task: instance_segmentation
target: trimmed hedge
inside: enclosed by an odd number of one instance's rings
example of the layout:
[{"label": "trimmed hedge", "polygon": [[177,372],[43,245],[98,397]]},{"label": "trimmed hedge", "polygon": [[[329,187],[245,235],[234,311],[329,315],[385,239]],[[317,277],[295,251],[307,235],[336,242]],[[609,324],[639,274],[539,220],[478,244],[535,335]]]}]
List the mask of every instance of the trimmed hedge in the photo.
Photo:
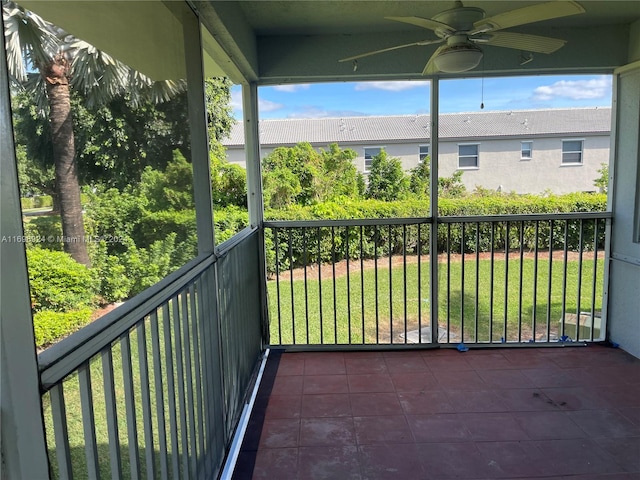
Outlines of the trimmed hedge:
[{"label": "trimmed hedge", "polygon": [[91,321],[92,311],[89,307],[83,309],[66,312],[60,312],[45,310],[35,313],[33,317],[35,340],[36,347],[40,348],[49,345],[62,338],[78,330]]},{"label": "trimmed hedge", "polygon": [[83,265],[78,263],[65,253],[41,248],[29,248],[27,252],[27,256],[32,307],[33,311],[49,310],[59,312],[63,312],[80,308],[93,306],[96,300],[96,281],[91,271]]},{"label": "trimmed hedge", "polygon": [[[405,227],[362,227],[363,238],[360,242],[360,227],[328,227],[279,231],[277,240],[272,229],[267,230],[265,237],[267,249],[267,266],[270,273],[275,272],[276,252],[276,240],[278,244],[278,269],[285,269],[309,263],[338,261],[348,258],[371,258],[376,254],[380,256],[403,253],[406,247],[406,254],[429,253],[429,236],[428,228],[413,225]],[[530,195],[518,196],[512,195],[474,196],[450,199],[439,199],[439,216],[453,216],[583,212],[606,211],[606,195],[575,193],[561,196],[542,197]],[[265,213],[268,219],[289,220],[351,219],[382,218],[422,218],[428,216],[428,202],[417,200],[386,202],[371,200],[355,201],[346,199],[340,203],[329,202],[306,207],[295,206],[281,210],[271,210]],[[448,245],[451,252],[462,252],[464,242],[464,252],[486,251],[490,250],[491,223],[479,223],[477,235],[475,224],[466,227],[463,243],[461,224],[453,223],[450,227],[443,225],[438,230],[438,251],[445,252]],[[552,233],[549,222],[540,222],[537,228],[538,248],[548,248],[551,235],[553,235],[553,248],[564,248],[565,222],[554,222]],[[567,223],[567,244],[569,250],[577,250],[580,242],[580,221]],[[522,230],[523,243],[527,249],[535,248],[536,222],[524,222]],[[587,249],[594,248],[594,226],[592,222],[584,222],[582,229],[582,246]],[[506,236],[506,226],[503,222],[494,227],[494,249],[504,249]],[[509,226],[509,248],[520,248],[520,224]],[[604,228],[600,227],[596,241],[600,248],[604,245]]]}]

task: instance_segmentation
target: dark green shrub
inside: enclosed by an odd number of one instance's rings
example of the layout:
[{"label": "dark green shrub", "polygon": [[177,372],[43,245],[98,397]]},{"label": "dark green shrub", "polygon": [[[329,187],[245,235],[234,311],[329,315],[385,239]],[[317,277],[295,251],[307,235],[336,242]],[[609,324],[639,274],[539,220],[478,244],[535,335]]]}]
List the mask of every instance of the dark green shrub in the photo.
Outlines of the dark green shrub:
[{"label": "dark green shrub", "polygon": [[27,249],[27,257],[32,306],[33,311],[50,310],[58,312],[62,312],[94,305],[96,301],[96,281],[89,269],[73,260],[68,254],[41,248]]},{"label": "dark green shrub", "polygon": [[36,347],[40,348],[49,345],[62,338],[78,330],[82,327],[90,322],[92,314],[91,308],[85,308],[66,312],[61,312],[45,310],[35,313],[33,317],[35,340]]},{"label": "dark green shrub", "polygon": [[51,196],[49,195],[43,195],[39,196],[33,197],[34,201],[34,208],[40,208],[51,207],[53,204],[53,200]]},{"label": "dark green shrub", "polygon": [[[280,271],[306,263],[341,261],[347,257],[352,258],[395,255],[405,253],[412,254],[429,252],[429,229],[427,225],[409,225],[405,227],[395,226],[363,227],[363,237],[361,242],[358,227],[324,227],[320,228],[267,230],[265,235],[267,266],[270,273],[274,273],[277,261]],[[441,198],[439,204],[439,216],[457,216],[605,211],[606,207],[606,195],[577,193],[568,195],[547,197],[510,195],[472,196],[460,198]],[[386,202],[372,200],[350,201],[346,199],[341,203],[327,202],[306,207],[294,206],[280,210],[269,210],[265,212],[266,219],[291,220],[387,218],[424,218],[429,216],[429,199]],[[443,252],[449,247],[451,252],[484,252],[490,250],[492,232],[494,249],[504,249],[507,237],[506,221],[493,226],[486,222],[465,224],[463,241],[461,223],[443,224],[438,228],[438,251]],[[579,248],[582,229],[582,247],[593,250],[594,240],[601,249],[604,245],[604,223],[600,223],[596,239],[593,222],[570,221],[567,225],[567,248],[574,251]],[[538,249],[549,249],[549,240],[553,235],[553,248],[565,248],[565,221],[553,222],[553,233],[550,222],[539,222],[537,227]],[[510,222],[508,235],[510,248],[520,248],[520,235],[525,249],[535,250],[536,222],[524,222],[520,234],[520,223]]]},{"label": "dark green shrub", "polygon": [[21,200],[21,208],[24,210],[33,209],[34,207],[34,201],[33,197],[23,197],[19,200]]},{"label": "dark green shrub", "polygon": [[134,279],[123,263],[123,259],[114,255],[109,255],[108,250],[108,245],[104,240],[92,245],[91,258],[92,265],[91,270],[96,280],[98,293],[104,303],[110,303],[120,301],[129,298],[134,283]]},{"label": "dark green shrub", "polygon": [[134,230],[145,213],[145,200],[131,193],[121,192],[113,188],[99,193],[90,195],[90,203],[86,206],[85,227],[87,233],[93,237],[104,238],[107,243],[107,250],[109,254],[119,254],[125,250],[124,239],[134,236]]},{"label": "dark green shrub", "polygon": [[214,228],[215,240],[217,245],[229,239],[234,235],[248,226],[249,222],[247,211],[233,206],[214,210]]},{"label": "dark green shrub", "polygon": [[63,251],[63,244],[60,240],[62,235],[62,228],[59,216],[55,215],[49,216],[41,216],[33,218],[29,221],[24,223],[24,233],[27,238],[34,239],[34,242],[29,242],[26,246],[36,246],[52,250],[59,251]]}]

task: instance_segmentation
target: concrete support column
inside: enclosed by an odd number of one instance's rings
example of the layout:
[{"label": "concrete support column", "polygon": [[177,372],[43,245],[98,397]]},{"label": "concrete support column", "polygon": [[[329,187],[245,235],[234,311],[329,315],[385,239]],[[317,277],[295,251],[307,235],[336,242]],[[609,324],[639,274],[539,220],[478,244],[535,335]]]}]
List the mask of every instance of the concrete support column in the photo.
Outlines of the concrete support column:
[{"label": "concrete support column", "polygon": [[431,159],[430,172],[430,209],[429,213],[432,220],[430,231],[430,311],[431,341],[434,344],[438,343],[439,330],[438,323],[438,247],[437,243],[438,225],[438,177],[439,131],[439,79],[435,76],[431,81],[430,96],[430,121],[431,125],[430,140]]},{"label": "concrete support column", "polygon": [[260,144],[259,137],[259,122],[257,85],[254,83],[243,85],[242,93],[243,105],[243,116],[245,139],[245,148],[247,179],[248,205],[250,223],[252,227],[261,226],[263,219],[263,195],[262,188]]},{"label": "concrete support column", "polygon": [[1,428],[0,445],[0,478],[16,480],[48,479],[49,475],[44,426],[31,310],[23,228],[12,125],[9,82],[4,44],[0,49],[0,234],[0,421]]},{"label": "concrete support column", "polygon": [[199,254],[213,253],[215,244],[214,239],[213,214],[207,122],[204,82],[203,57],[201,38],[201,28],[199,20],[190,10],[184,16],[183,23],[185,47],[185,58],[187,74],[189,119],[191,134],[191,156],[193,172],[193,184]]},{"label": "concrete support column", "polygon": [[267,299],[266,266],[265,245],[263,224],[264,218],[264,210],[259,129],[258,94],[256,83],[244,84],[242,89],[243,107],[243,115],[245,143],[249,221],[252,228],[260,228],[259,237],[260,248],[259,252],[260,266],[261,317],[263,344],[269,345],[269,321]]}]

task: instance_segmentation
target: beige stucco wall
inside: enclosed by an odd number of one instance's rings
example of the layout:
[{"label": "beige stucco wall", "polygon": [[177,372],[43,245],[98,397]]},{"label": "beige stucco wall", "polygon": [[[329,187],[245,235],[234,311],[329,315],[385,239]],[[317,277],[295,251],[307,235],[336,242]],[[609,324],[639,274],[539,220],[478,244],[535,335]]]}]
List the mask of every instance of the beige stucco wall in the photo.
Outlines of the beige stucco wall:
[{"label": "beige stucco wall", "polygon": [[[451,176],[458,168],[458,143],[479,143],[479,167],[475,169],[465,169],[462,179],[468,190],[474,190],[478,186],[510,192],[539,194],[548,191],[559,194],[580,191],[597,191],[593,181],[600,175],[598,171],[602,163],[609,164],[609,135],[605,136],[590,136],[543,138],[485,140],[479,141],[468,140],[440,142],[440,153],[439,170],[441,176]],[[358,156],[354,161],[359,171],[364,171],[364,147],[383,147],[390,156],[399,158],[406,172],[418,165],[419,155],[419,146],[429,143],[383,143],[367,145],[340,145],[355,150]],[[582,165],[561,165],[561,152],[562,140],[579,139],[584,140],[583,161]],[[244,166],[244,150],[234,148],[227,151],[228,161]],[[521,144],[523,140],[533,141],[533,154],[530,160],[521,160]],[[261,147],[262,158],[272,152],[274,148]]]}]

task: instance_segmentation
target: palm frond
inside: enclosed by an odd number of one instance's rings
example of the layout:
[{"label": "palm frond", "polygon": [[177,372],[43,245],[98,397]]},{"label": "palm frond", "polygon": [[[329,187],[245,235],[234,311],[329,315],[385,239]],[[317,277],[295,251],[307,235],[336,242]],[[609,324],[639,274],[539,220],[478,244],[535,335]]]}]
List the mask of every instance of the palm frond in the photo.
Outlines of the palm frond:
[{"label": "palm frond", "polygon": [[2,6],[8,59],[9,72],[15,81],[22,82],[27,81],[27,74],[30,69],[37,68],[47,63],[57,53],[60,43],[56,35],[53,26],[34,13],[23,9],[12,2],[3,2]]}]

